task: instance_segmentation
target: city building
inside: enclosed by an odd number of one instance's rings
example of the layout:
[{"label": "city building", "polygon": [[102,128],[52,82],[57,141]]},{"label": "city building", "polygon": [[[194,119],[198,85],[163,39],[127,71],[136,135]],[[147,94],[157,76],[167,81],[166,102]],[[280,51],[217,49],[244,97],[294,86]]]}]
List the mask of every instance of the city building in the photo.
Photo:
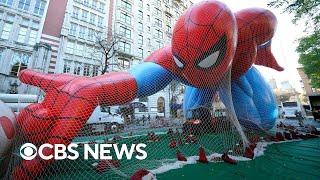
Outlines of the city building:
[{"label": "city building", "polygon": [[1,82],[0,91],[2,93],[18,93],[16,92],[26,93],[26,86],[20,86],[17,80],[17,74],[22,70],[26,68],[39,68],[40,61],[46,61],[46,57],[50,52],[50,47],[39,43],[41,33],[43,28],[44,18],[46,14],[48,2],[47,0],[1,0],[0,3],[0,84]]},{"label": "city building", "polygon": [[277,83],[275,78],[273,78],[269,80],[269,84],[272,89],[277,89]]},{"label": "city building", "polygon": [[301,78],[301,79],[300,83],[301,81],[302,89],[304,90],[303,94],[307,97],[311,95],[313,95],[320,94],[320,89],[312,88],[310,84],[310,80],[306,74],[305,73],[303,69],[303,67],[298,67],[300,68],[297,68],[299,74]]},{"label": "city building", "polygon": [[[0,28],[0,71],[2,84],[0,88],[0,92],[9,92],[11,86],[18,86],[18,93],[39,93],[39,91],[31,90],[17,81],[17,75],[22,69],[27,68],[37,69],[47,73],[68,73],[83,76],[96,76],[104,72],[117,71],[124,71],[135,65],[140,63],[153,51],[170,43],[174,24],[179,16],[193,3],[189,0],[184,1],[180,0],[58,0],[1,0],[0,5],[0,15],[1,19]],[[170,113],[170,100],[174,98],[182,101],[181,92],[184,88],[180,83],[178,87],[172,88],[172,84],[157,94],[134,100],[147,105],[147,113],[154,115],[169,117]],[[111,57],[105,52],[114,41],[114,46],[110,46]]]},{"label": "city building", "polygon": [[[53,48],[52,53],[52,57],[49,68],[49,73],[68,73],[86,76],[94,76],[99,75],[107,65],[106,72],[115,71],[126,70],[139,63],[153,51],[170,43],[172,32],[172,28],[176,20],[189,5],[193,4],[189,1],[169,0],[112,0],[108,1],[104,0],[69,0],[67,3],[62,24],[61,30],[56,32],[58,36],[53,35],[43,34],[42,37],[51,39],[42,42],[50,43],[54,46],[58,44],[57,51]],[[142,98],[136,100],[144,103],[148,106],[147,111],[157,115],[169,117],[170,111],[170,106],[169,87],[151,97]],[[114,55],[106,63],[105,59],[108,54],[104,53],[104,48],[110,48],[100,46],[100,40],[115,41],[115,47],[110,51],[114,51]],[[49,6],[48,14],[51,12]]]}]

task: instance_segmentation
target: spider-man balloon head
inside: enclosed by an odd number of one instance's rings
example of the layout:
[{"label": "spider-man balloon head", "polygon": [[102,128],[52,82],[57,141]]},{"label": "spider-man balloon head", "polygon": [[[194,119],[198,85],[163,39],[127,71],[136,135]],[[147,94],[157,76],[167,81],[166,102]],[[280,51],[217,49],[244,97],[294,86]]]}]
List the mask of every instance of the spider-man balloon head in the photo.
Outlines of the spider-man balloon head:
[{"label": "spider-man balloon head", "polygon": [[174,28],[172,42],[172,51],[175,63],[181,71],[181,73],[187,82],[196,87],[210,87],[217,84],[226,74],[230,67],[235,50],[237,37],[236,22],[234,15],[226,5],[218,1],[209,0],[194,5],[185,12],[178,20]]}]

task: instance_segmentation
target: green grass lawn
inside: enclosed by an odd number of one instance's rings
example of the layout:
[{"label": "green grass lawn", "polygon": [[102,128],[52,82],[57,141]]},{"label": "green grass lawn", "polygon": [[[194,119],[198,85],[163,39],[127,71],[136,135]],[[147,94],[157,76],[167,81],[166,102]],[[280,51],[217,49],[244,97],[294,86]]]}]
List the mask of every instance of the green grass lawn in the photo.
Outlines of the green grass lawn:
[{"label": "green grass lawn", "polygon": [[[282,143],[269,145],[263,156],[258,157],[250,161],[241,161],[236,165],[232,165],[221,162],[202,164],[197,163],[183,166],[182,168],[172,170],[156,175],[159,180],[174,179],[227,179],[320,179],[320,138],[315,139]],[[161,142],[148,142],[144,132],[141,132],[130,138],[124,138],[118,141],[118,145],[125,144],[130,145],[133,143],[140,143],[142,142],[147,144],[146,152],[148,153],[148,158],[141,161],[134,158],[130,160],[121,160],[119,168],[113,170],[109,169],[102,173],[97,173],[91,164],[99,162],[95,159],[83,160],[81,154],[79,159],[73,161],[69,160],[65,160],[57,161],[47,169],[39,179],[127,179],[137,170],[143,168],[151,170],[156,169],[168,163],[172,163],[176,162],[176,151],[179,150],[186,156],[197,156],[200,145],[205,148],[207,155],[217,152],[223,152],[228,144],[235,144],[239,141],[239,137],[235,134],[208,134],[199,136],[197,144],[192,144],[182,145],[175,149],[170,149],[168,146],[171,138],[162,131],[158,131]],[[84,137],[78,138],[74,141],[81,142],[85,142],[94,140],[100,142],[112,136],[95,136],[93,137]],[[82,149],[77,149],[81,153]]]},{"label": "green grass lawn", "polygon": [[278,144],[273,144],[267,147],[265,154],[251,161],[244,161],[240,162],[236,165],[231,165],[224,163],[197,164],[193,165],[187,165],[180,169],[172,170],[162,174],[157,175],[157,178],[161,180],[174,179],[192,180],[197,179],[209,180],[214,179],[261,179],[259,180],[268,179],[299,179],[303,180],[306,179],[310,180],[315,179],[320,179],[320,138],[295,142],[290,142]]}]

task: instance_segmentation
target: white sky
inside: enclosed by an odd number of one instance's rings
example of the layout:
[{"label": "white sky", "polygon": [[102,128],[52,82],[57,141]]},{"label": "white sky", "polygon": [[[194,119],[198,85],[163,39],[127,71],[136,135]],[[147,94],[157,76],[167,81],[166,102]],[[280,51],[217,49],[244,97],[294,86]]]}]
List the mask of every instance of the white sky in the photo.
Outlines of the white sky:
[{"label": "white sky", "polygon": [[[298,44],[297,39],[305,35],[304,30],[304,25],[296,25],[292,23],[292,18],[293,16],[286,13],[282,13],[282,9],[277,9],[268,7],[267,4],[272,0],[219,0],[225,3],[235,12],[244,8],[259,7],[265,8],[271,10],[276,16],[278,20],[278,24],[276,32],[272,42],[272,50],[278,62],[285,70],[281,72],[276,71],[272,69],[261,67],[258,68],[262,73],[268,82],[272,78],[276,78],[278,87],[280,87],[280,82],[287,80],[297,89],[295,90],[301,91],[300,77],[296,69],[299,66],[298,61],[299,56],[295,51]],[[194,3],[202,1],[200,0],[193,0]]]}]

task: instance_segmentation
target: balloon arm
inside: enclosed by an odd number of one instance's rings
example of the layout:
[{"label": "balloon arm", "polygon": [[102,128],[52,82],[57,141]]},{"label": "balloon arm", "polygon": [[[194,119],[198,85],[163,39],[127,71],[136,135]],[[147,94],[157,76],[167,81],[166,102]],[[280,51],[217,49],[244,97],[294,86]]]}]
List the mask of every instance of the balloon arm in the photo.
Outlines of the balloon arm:
[{"label": "balloon arm", "polygon": [[263,77],[255,67],[253,67],[248,70],[246,74],[236,80],[233,80],[231,85],[232,99],[233,105],[238,119],[242,125],[252,128],[268,129],[272,128],[276,120],[277,116],[277,103],[271,88],[270,87]]},{"label": "balloon arm", "polygon": [[161,65],[151,62],[146,62],[135,66],[135,67],[129,70],[129,73],[133,76],[136,81],[137,85],[137,97],[145,97],[156,93],[165,88],[175,77],[175,75]]},{"label": "balloon arm", "polygon": [[214,93],[216,92],[216,89],[214,88],[196,88],[191,86],[187,86],[184,97],[183,106],[183,111],[186,118],[191,118],[193,117],[193,113],[189,110],[196,109],[202,107],[210,107]]}]

